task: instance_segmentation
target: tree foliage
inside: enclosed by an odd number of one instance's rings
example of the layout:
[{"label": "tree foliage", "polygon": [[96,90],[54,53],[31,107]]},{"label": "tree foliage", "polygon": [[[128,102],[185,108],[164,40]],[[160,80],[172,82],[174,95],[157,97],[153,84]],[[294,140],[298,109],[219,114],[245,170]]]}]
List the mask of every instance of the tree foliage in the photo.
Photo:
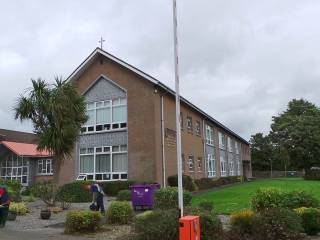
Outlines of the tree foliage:
[{"label": "tree foliage", "polygon": [[277,116],[273,116],[273,121],[271,127],[270,137],[275,147],[280,148],[287,152],[288,156],[290,159],[291,164],[300,169],[308,169],[313,166],[320,166],[320,109],[315,105],[303,99],[298,100],[294,99],[289,102],[287,110]]},{"label": "tree foliage", "polygon": [[62,161],[69,155],[70,155],[74,147],[74,144],[78,137],[80,132],[81,126],[87,121],[85,99],[78,94],[74,86],[71,82],[59,78],[55,78],[55,83],[51,85],[41,79],[36,80],[32,80],[32,88],[24,95],[20,96],[15,107],[15,118],[22,121],[27,120],[32,120],[34,131],[37,135],[38,150],[47,150],[55,155],[55,170],[59,170]]},{"label": "tree foliage", "polygon": [[262,133],[258,133],[252,136],[250,141],[251,145],[252,161],[253,169],[258,170],[269,170],[271,161],[275,170],[296,169],[308,169],[313,166],[320,166],[320,109],[315,105],[303,99],[294,99],[288,103],[288,108],[277,116],[273,116],[270,133],[264,137]]}]

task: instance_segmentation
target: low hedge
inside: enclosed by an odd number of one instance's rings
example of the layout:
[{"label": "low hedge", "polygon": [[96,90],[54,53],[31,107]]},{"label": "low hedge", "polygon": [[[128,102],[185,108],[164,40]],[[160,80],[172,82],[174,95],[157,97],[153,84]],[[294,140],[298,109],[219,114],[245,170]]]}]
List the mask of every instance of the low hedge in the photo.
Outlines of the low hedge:
[{"label": "low hedge", "polygon": [[178,224],[179,214],[176,209],[167,210],[163,211],[161,210],[147,211],[139,215],[134,218],[134,227],[136,235],[138,240],[178,240],[178,230],[179,226]]},{"label": "low hedge", "polygon": [[74,181],[76,182],[69,183],[59,187],[57,194],[57,198],[58,202],[60,200],[74,202],[74,203],[91,202],[92,200],[92,196],[90,192],[85,190],[85,186],[91,183],[87,181]]},{"label": "low hedge", "polygon": [[[163,188],[156,191],[155,196],[155,208],[163,210],[172,209],[178,209],[178,189],[175,187],[166,187],[168,188]],[[190,192],[185,190],[183,193],[184,206],[192,205],[191,204],[192,196]]]},{"label": "low hedge", "polygon": [[116,224],[126,224],[130,223],[134,215],[134,213],[131,205],[129,202],[121,201],[115,201],[113,202],[112,202],[107,211],[108,221],[109,223]]},{"label": "low hedge", "polygon": [[320,169],[310,169],[311,170],[307,170],[305,173],[304,179],[307,180],[320,180]]},{"label": "low hedge", "polygon": [[272,209],[268,209],[264,211],[257,213],[252,212],[254,211],[247,210],[231,215],[231,227],[228,233],[228,240],[244,240],[242,239],[251,240],[302,240],[306,237],[300,233],[304,231],[303,230],[300,217],[296,213],[291,210],[287,209],[279,209],[276,208]]},{"label": "low hedge", "polygon": [[280,208],[293,209],[303,207],[315,207],[315,208],[319,206],[319,200],[307,193],[303,191],[298,191],[286,192],[281,190],[277,188],[262,188],[258,189],[252,198],[251,203],[252,209],[256,211],[263,211],[274,208]]},{"label": "low hedge", "polygon": [[122,190],[129,190],[129,186],[133,185],[137,183],[138,182],[133,180],[129,180],[127,181],[121,181],[103,182],[99,183],[99,184],[103,189],[106,195],[111,196],[117,196],[118,192]]},{"label": "low hedge", "polygon": [[301,217],[302,221],[302,225],[306,234],[311,235],[317,235],[320,231],[320,210],[315,208],[307,208],[303,207],[301,208],[295,209],[295,212]]},{"label": "low hedge", "polygon": [[94,232],[100,227],[101,215],[99,212],[86,210],[80,211],[76,210],[78,211],[71,211],[67,213],[66,218],[65,229],[65,233],[88,232]]},{"label": "low hedge", "polygon": [[117,200],[120,201],[131,201],[131,191],[129,190],[122,190],[118,192],[117,196]]},{"label": "low hedge", "polygon": [[227,177],[222,177],[217,179],[209,178],[205,178],[197,179],[196,178],[195,183],[200,190],[203,190],[221,186],[228,184],[237,183],[235,182],[240,182],[241,180],[239,176],[229,176]]},{"label": "low hedge", "polygon": [[[182,175],[183,188],[188,191],[192,192],[197,190],[197,187],[194,181],[190,176],[186,175]],[[168,185],[171,187],[178,187],[178,177],[177,175],[173,175],[168,177]]]},{"label": "low hedge", "polygon": [[11,202],[9,206],[9,210],[17,213],[17,215],[26,215],[28,211],[28,209],[25,203],[21,202],[17,203],[15,202]]}]

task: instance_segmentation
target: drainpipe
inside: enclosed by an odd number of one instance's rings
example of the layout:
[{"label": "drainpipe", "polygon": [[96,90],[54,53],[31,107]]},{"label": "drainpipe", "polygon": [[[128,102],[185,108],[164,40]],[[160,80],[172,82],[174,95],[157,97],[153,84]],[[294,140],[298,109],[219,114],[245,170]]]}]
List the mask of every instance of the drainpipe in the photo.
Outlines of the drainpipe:
[{"label": "drainpipe", "polygon": [[164,103],[163,96],[161,96],[161,132],[162,150],[162,158],[163,182],[163,187],[166,187],[166,167],[165,150],[165,142],[164,138],[165,134],[164,129]]}]

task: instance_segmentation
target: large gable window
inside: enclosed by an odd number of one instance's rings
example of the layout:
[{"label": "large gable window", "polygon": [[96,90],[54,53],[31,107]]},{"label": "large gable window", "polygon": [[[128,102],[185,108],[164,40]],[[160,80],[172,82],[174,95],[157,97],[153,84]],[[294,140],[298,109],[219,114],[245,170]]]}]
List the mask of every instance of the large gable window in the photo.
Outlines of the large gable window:
[{"label": "large gable window", "polygon": [[122,180],[127,179],[128,166],[127,151],[127,145],[117,145],[113,146],[104,146],[92,148],[80,148],[80,164],[79,175],[86,175],[87,180],[109,181],[110,180]]},{"label": "large gable window", "polygon": [[86,110],[87,108],[86,114],[87,112],[88,119],[87,123],[82,127],[82,132],[85,133],[106,131],[110,131],[120,129],[125,129],[127,126],[127,103],[126,98],[119,98],[115,99],[96,102],[87,103]]}]

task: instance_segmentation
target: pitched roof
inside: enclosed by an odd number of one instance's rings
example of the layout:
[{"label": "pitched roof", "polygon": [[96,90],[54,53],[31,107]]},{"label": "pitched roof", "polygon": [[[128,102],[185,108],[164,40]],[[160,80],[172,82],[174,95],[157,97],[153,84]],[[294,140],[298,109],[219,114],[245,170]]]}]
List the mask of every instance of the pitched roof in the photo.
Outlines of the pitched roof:
[{"label": "pitched roof", "polygon": [[[100,55],[101,55],[113,61],[130,70],[139,75],[145,79],[158,86],[164,90],[174,95],[175,91],[170,88],[155,78],[148,74],[135,67],[124,61],[105,51],[100,48],[96,48],[78,67],[74,70],[68,78],[68,80],[73,81],[79,77],[98,57]],[[225,131],[247,144],[249,144],[249,142],[237,134],[227,127],[193,104],[186,99],[181,96],[181,102],[182,102],[198,112],[206,118],[225,130]]]},{"label": "pitched roof", "polygon": [[23,132],[11,130],[4,129],[0,129],[0,141],[20,142],[23,143],[35,143],[36,139],[36,135],[32,133]]},{"label": "pitched roof", "polygon": [[48,152],[49,151],[39,151],[37,150],[37,146],[36,144],[20,143],[16,142],[2,141],[0,144],[1,144],[17,155],[22,157],[48,157],[53,155]]}]

